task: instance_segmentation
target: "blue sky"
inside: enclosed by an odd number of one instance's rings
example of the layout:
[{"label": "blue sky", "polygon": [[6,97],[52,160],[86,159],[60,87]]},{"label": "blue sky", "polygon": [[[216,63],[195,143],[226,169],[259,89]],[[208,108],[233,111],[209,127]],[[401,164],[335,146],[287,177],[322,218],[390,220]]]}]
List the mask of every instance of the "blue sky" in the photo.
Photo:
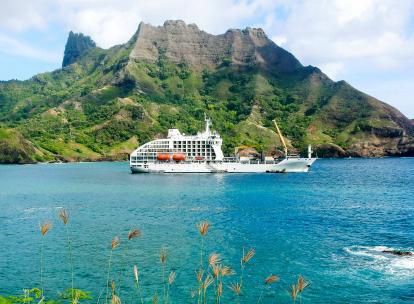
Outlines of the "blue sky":
[{"label": "blue sky", "polygon": [[99,46],[106,48],[127,41],[135,31],[140,21],[158,25],[169,19],[181,19],[188,23],[196,23],[201,29],[214,34],[220,34],[230,28],[261,27],[279,45],[291,52],[305,65],[317,66],[330,77],[335,80],[345,80],[358,89],[396,107],[410,118],[414,118],[414,0],[255,0],[244,1],[228,0],[193,1],[177,0],[70,0],[16,0],[12,1],[0,0],[0,80],[19,79],[26,79],[40,72],[51,71],[60,67],[67,35],[70,30],[81,32],[91,36]]}]

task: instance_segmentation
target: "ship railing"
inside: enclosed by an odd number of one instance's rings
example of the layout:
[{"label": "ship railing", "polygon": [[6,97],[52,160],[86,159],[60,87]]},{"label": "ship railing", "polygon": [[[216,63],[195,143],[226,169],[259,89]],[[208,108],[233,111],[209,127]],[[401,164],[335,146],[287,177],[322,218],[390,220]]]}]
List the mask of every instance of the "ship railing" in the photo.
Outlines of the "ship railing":
[{"label": "ship railing", "polygon": [[298,154],[290,154],[286,157],[289,159],[290,158],[300,158],[300,155]]},{"label": "ship railing", "polygon": [[223,162],[227,163],[230,162],[236,162],[237,160],[237,158],[235,157],[224,157],[222,161]]}]

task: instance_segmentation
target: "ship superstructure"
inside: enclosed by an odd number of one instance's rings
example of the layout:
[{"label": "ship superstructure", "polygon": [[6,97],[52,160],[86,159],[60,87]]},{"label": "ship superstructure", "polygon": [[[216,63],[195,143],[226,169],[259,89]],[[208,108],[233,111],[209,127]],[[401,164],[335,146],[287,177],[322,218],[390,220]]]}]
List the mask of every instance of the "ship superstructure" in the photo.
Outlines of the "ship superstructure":
[{"label": "ship superstructure", "polygon": [[[311,151],[309,147],[308,158],[292,157],[288,157],[286,145],[285,148],[286,157],[280,160],[267,157],[263,160],[251,160],[248,158],[224,157],[223,153],[221,149],[222,143],[222,139],[217,132],[211,130],[211,120],[205,117],[205,130],[195,135],[187,135],[183,134],[177,129],[169,129],[168,134],[166,139],[156,139],[141,146],[132,152],[130,156],[130,168],[133,173],[212,173],[273,172],[307,172],[315,159],[311,157]],[[277,130],[284,145],[284,140],[276,123]]]}]

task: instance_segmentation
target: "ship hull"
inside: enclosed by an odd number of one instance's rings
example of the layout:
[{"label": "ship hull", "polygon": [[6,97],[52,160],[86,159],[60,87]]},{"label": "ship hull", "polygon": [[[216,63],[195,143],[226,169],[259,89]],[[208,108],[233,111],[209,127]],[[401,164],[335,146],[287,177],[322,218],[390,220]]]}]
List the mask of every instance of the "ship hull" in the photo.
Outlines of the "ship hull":
[{"label": "ship hull", "polygon": [[189,163],[183,162],[161,162],[131,165],[131,172],[134,173],[296,173],[307,172],[316,159],[314,158],[296,158],[294,159],[285,159],[278,163],[272,163],[268,164],[264,163],[256,163],[224,162],[219,163],[213,162],[193,162]]}]

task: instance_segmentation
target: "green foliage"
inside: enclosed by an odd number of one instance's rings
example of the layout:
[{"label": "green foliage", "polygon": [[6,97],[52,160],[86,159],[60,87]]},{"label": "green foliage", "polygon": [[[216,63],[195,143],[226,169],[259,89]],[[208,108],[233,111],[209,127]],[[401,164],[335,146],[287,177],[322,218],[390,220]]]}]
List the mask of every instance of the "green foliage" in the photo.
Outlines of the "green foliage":
[{"label": "green foliage", "polygon": [[90,300],[92,299],[91,292],[88,292],[80,289],[76,289],[69,288],[64,291],[60,293],[59,294],[60,298],[63,299],[67,300],[68,299],[72,299],[72,294],[79,300]]},{"label": "green foliage", "polygon": [[83,109],[85,114],[88,118],[88,120],[96,123],[97,122],[101,122],[109,119],[115,115],[119,110],[119,109],[118,105],[114,102],[108,103],[110,104],[100,105],[93,102],[87,102],[83,105]]},{"label": "green foliage", "polygon": [[13,303],[11,299],[7,297],[1,296],[0,294],[0,304],[11,304]]},{"label": "green foliage", "polygon": [[[155,62],[133,59],[129,57],[132,45],[126,44],[109,49],[91,48],[73,63],[63,69],[37,75],[26,81],[16,81],[0,82],[0,124],[9,130],[14,130],[22,135],[14,137],[0,128],[0,141],[3,136],[3,157],[0,162],[30,162],[35,161],[97,159],[110,156],[116,147],[125,146],[133,137],[142,143],[164,135],[168,128],[178,128],[189,135],[202,130],[204,113],[208,114],[213,120],[213,126],[223,137],[223,149],[226,154],[233,153],[235,147],[245,143],[267,151],[277,144],[270,135],[247,129],[257,125],[273,130],[272,120],[276,118],[284,134],[293,146],[301,149],[310,142],[327,142],[331,140],[344,147],[349,144],[351,134],[374,133],[384,136],[399,136],[401,131],[383,119],[374,123],[369,119],[374,112],[371,104],[365,101],[364,96],[343,83],[309,81],[311,76],[318,71],[311,67],[302,68],[293,73],[280,73],[276,67],[266,67],[252,63],[244,65],[232,64],[231,56],[223,57],[219,67],[201,70],[194,69],[184,60],[178,63],[169,62],[164,47],[157,45],[158,57]],[[316,122],[320,128],[311,137],[308,128]]]},{"label": "green foliage", "polygon": [[[18,295],[2,296],[0,294],[0,304],[17,304],[26,303],[31,304],[40,303],[39,299],[41,298],[41,290],[37,288],[33,288],[31,289],[24,289],[22,295]],[[69,300],[69,303],[73,303],[72,300],[72,294],[74,294],[79,303],[82,300],[91,300],[92,298],[91,293],[80,289],[73,289],[69,288],[59,294],[59,299],[50,299],[45,301],[41,299],[41,303],[50,304],[61,304],[63,300]]]},{"label": "green foliage", "polygon": [[97,143],[102,144],[106,146],[110,146],[117,143],[128,140],[133,135],[136,133],[136,124],[130,121],[111,121],[103,127],[94,131],[90,133]]},{"label": "green foliage", "polygon": [[11,295],[7,297],[1,296],[0,297],[0,304],[6,304],[23,303],[27,303],[38,302],[38,298],[39,300],[41,296],[41,290],[37,288],[34,288],[30,289],[24,289],[23,291],[23,295]]}]

